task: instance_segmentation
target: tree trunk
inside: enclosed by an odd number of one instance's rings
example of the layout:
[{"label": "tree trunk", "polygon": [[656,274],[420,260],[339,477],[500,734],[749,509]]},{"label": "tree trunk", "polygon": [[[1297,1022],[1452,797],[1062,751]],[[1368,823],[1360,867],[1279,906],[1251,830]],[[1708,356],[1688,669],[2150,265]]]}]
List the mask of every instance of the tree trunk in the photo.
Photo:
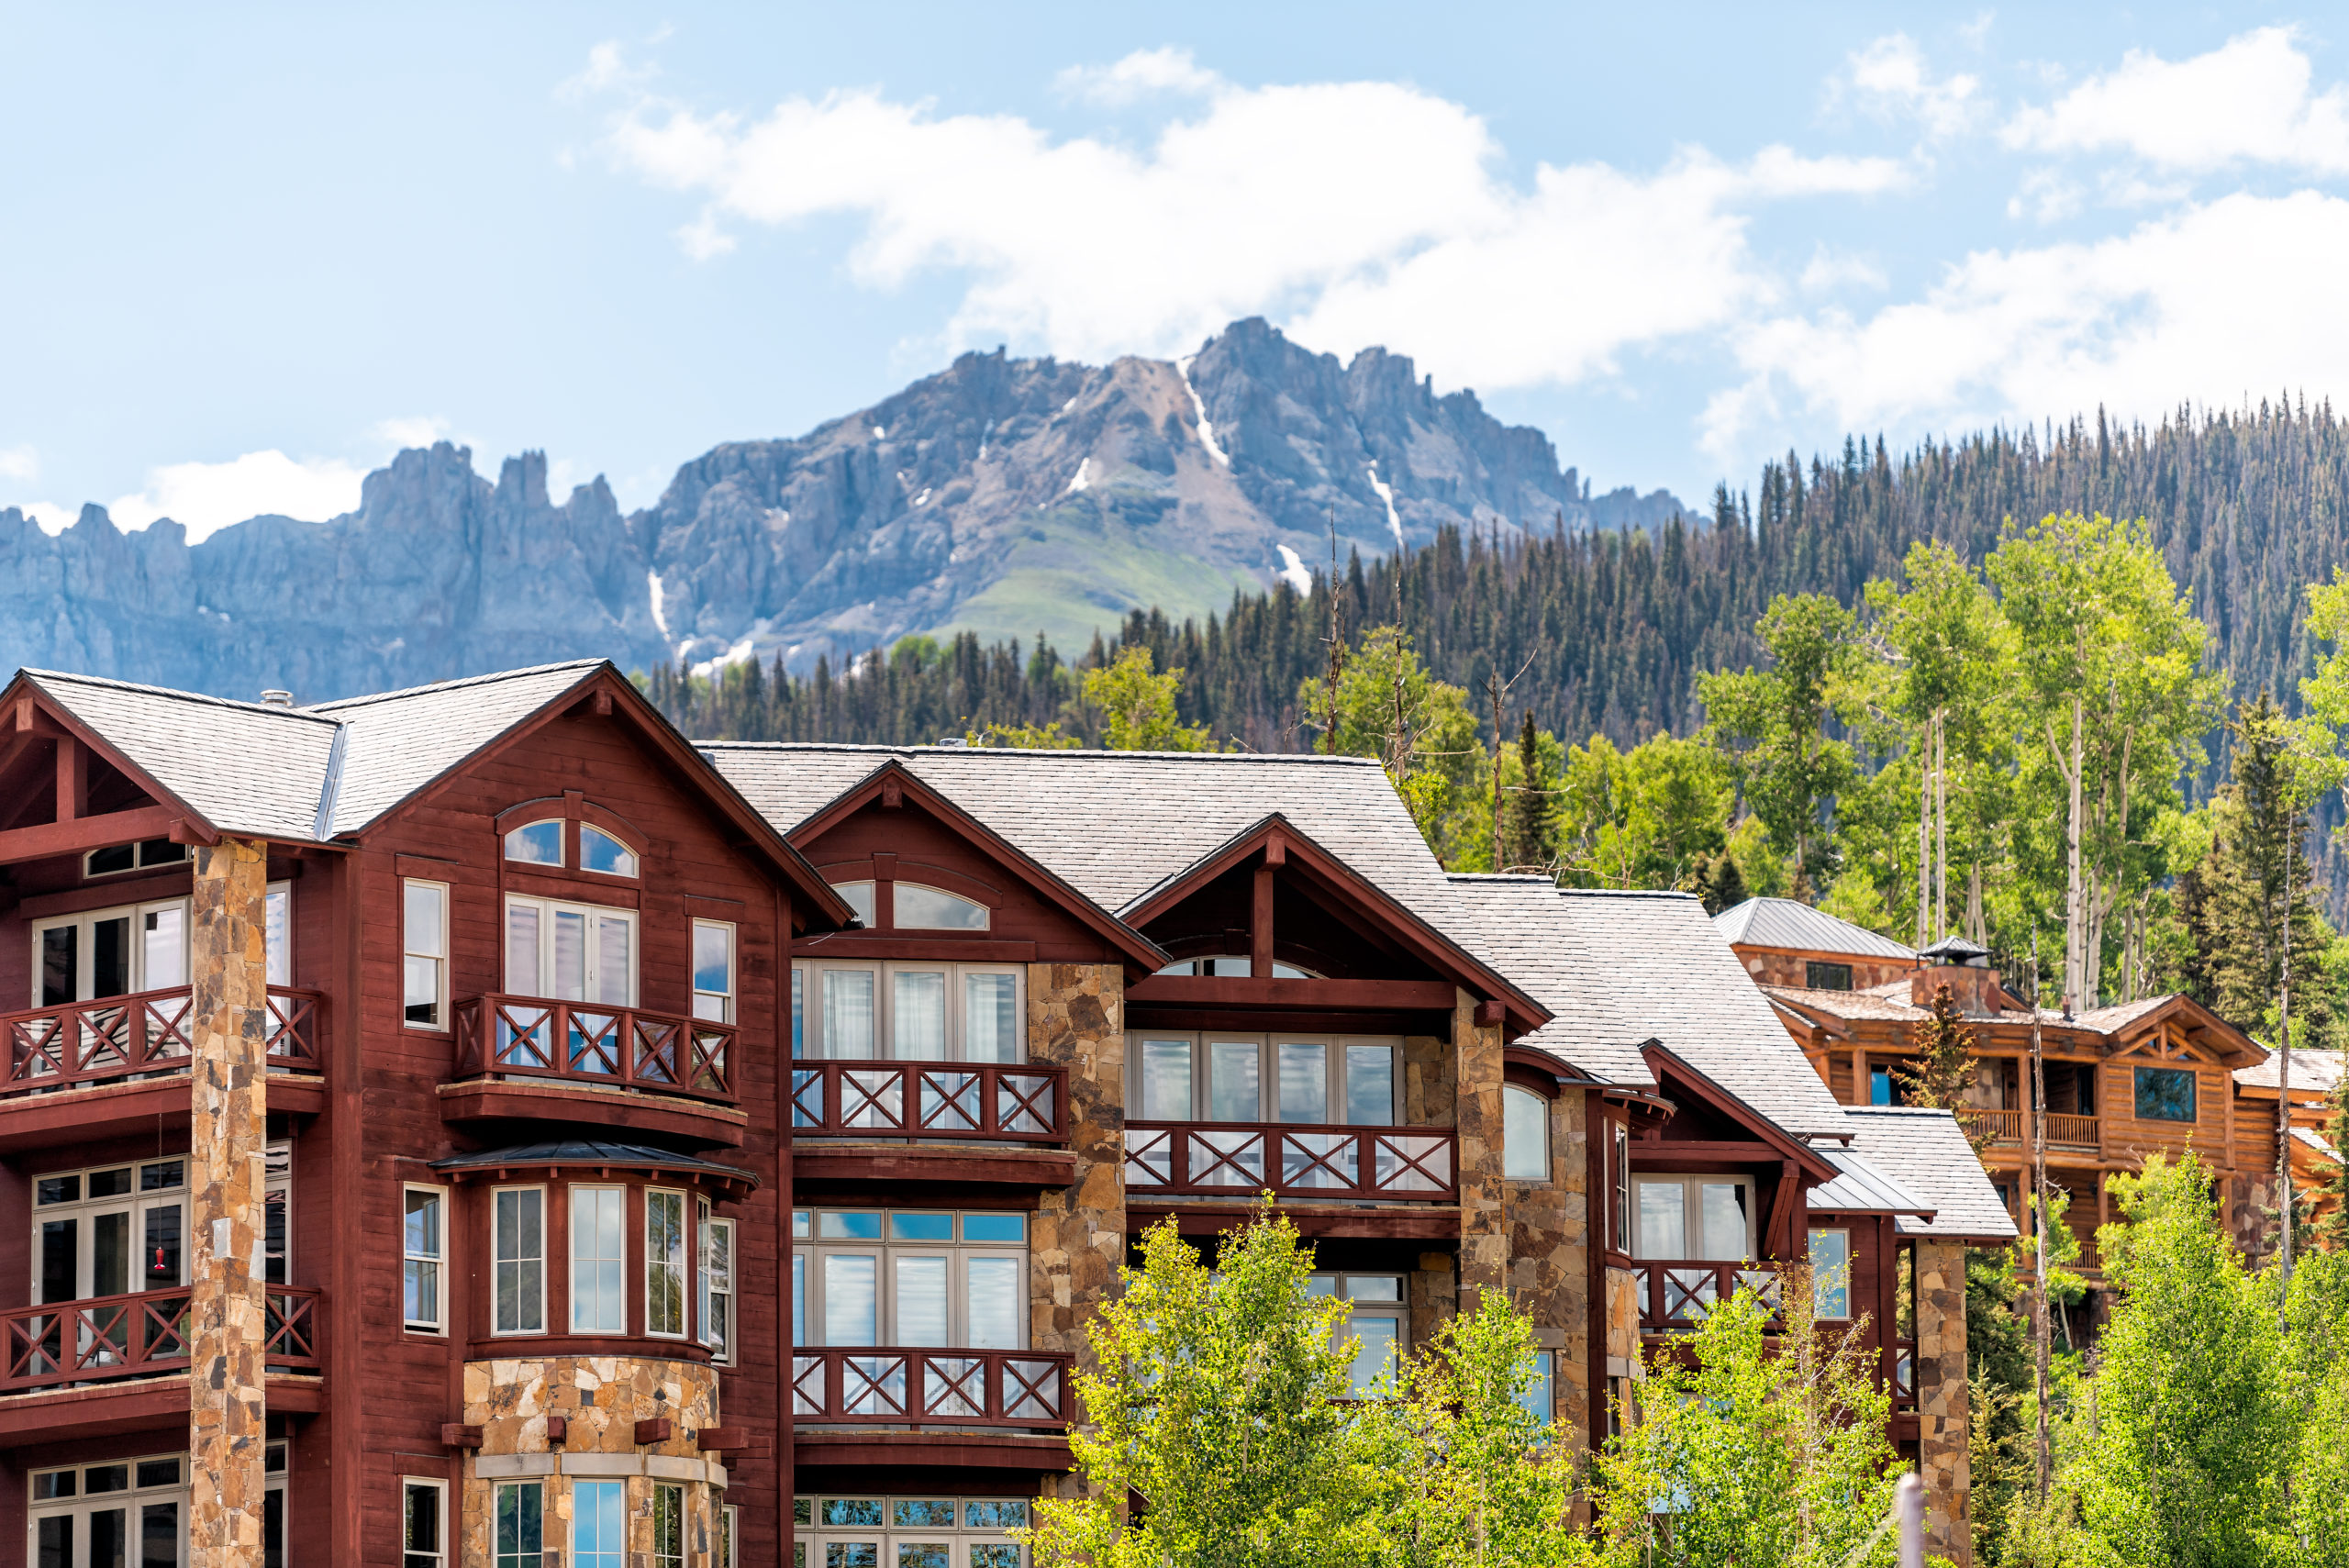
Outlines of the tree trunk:
[{"label": "tree trunk", "polygon": [[1929,905],[1932,876],[1931,830],[1932,827],[1931,745],[1929,737],[1919,748],[1920,773],[1920,825],[1915,945],[1920,950],[1930,943]]},{"label": "tree trunk", "polygon": [[2066,1018],[2077,1013],[2084,986],[2085,958],[2084,941],[2087,910],[2086,890],[2083,880],[2082,850],[2084,712],[2081,695],[2076,692],[2073,698],[2067,840],[2066,946],[2063,1008]]},{"label": "tree trunk", "polygon": [[1935,753],[1934,784],[1937,851],[1935,857],[1935,900],[1934,937],[1937,941],[1947,936],[1947,867],[1946,738],[1943,714],[1937,710],[1933,721]]}]

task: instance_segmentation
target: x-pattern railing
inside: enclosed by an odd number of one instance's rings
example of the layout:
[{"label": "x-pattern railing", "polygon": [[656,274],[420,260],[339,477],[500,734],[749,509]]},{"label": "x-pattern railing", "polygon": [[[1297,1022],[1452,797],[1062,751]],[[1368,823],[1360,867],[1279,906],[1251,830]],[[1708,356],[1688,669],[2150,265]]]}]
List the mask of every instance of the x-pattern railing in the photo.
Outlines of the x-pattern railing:
[{"label": "x-pattern railing", "polygon": [[[0,1312],[0,1393],[184,1372],[188,1363],[190,1288],[181,1287],[48,1304]],[[265,1357],[268,1366],[314,1371],[322,1366],[317,1291],[271,1285],[265,1289]]]},{"label": "x-pattern railing", "polygon": [[1779,1322],[1783,1308],[1783,1280],[1777,1269],[1745,1262],[1708,1261],[1650,1261],[1637,1265],[1642,1275],[1641,1294],[1641,1328],[1648,1333],[1691,1331],[1716,1305],[1733,1296],[1742,1285],[1764,1306],[1773,1327]]},{"label": "x-pattern railing", "polygon": [[461,1078],[517,1076],[610,1084],[731,1104],[739,1098],[732,1071],[736,1030],[731,1025],[637,1008],[494,994],[462,1000],[456,1006],[456,1075]]},{"label": "x-pattern railing", "polygon": [[1054,1142],[1065,1140],[1065,1068],[1031,1064],[863,1061],[803,1061],[793,1063],[790,1093],[795,1133],[805,1136],[862,1134],[895,1138]]},{"label": "x-pattern railing", "polygon": [[839,1422],[914,1427],[941,1425],[1059,1429],[1074,1419],[1069,1356],[1063,1353],[968,1349],[802,1348],[794,1351],[792,1394],[795,1418],[808,1422]]},{"label": "x-pattern railing", "polygon": [[[7,1045],[7,1075],[0,1095],[50,1090],[184,1069],[193,1052],[193,988],[184,986],[0,1015],[0,1037]],[[316,991],[273,986],[266,989],[265,1055],[273,1070],[320,1071],[323,997]]]},{"label": "x-pattern railing", "polygon": [[1456,1136],[1452,1129],[1348,1127],[1270,1124],[1133,1121],[1126,1126],[1126,1175],[1129,1192],[1183,1195],[1209,1195],[1271,1189],[1281,1195],[1456,1202]]}]

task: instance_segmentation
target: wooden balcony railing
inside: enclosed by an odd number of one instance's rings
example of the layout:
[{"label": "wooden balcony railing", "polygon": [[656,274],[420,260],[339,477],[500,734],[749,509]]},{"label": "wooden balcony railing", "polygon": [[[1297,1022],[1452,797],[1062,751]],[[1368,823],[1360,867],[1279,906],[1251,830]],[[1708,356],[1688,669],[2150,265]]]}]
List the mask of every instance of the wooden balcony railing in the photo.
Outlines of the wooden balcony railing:
[{"label": "wooden balcony railing", "polygon": [[[2029,1114],[2021,1109],[1963,1108],[1956,1114],[1971,1130],[1986,1134],[1999,1143],[2026,1144],[2030,1137]],[[2049,1145],[2069,1148],[2099,1148],[2099,1118],[2096,1116],[2050,1112],[2046,1118]]]},{"label": "wooden balcony railing", "polygon": [[646,1010],[493,994],[459,1001],[454,1009],[457,1077],[519,1076],[612,1084],[731,1104],[738,1100],[734,1026]]},{"label": "wooden balcony railing", "polygon": [[1783,1298],[1781,1275],[1774,1266],[1751,1262],[1668,1260],[1642,1262],[1634,1265],[1641,1277],[1641,1329],[1643,1333],[1691,1332],[1713,1306],[1732,1297],[1741,1284],[1750,1289],[1770,1311],[1769,1325],[1778,1327]]},{"label": "wooden balcony railing", "polygon": [[1065,1353],[952,1349],[800,1348],[793,1351],[793,1413],[797,1420],[910,1427],[988,1427],[1061,1430],[1074,1420],[1070,1373],[1073,1358]]},{"label": "wooden balcony railing", "polygon": [[[0,1097],[184,1070],[192,1053],[192,988],[182,986],[0,1016],[0,1033],[8,1046],[8,1072]],[[324,997],[316,991],[273,986],[267,989],[266,1051],[272,1070],[322,1071]]]},{"label": "wooden balcony railing", "polygon": [[1125,1175],[1130,1195],[1246,1195],[1267,1188],[1283,1196],[1396,1200],[1457,1201],[1455,1133],[1452,1129],[1313,1126],[1284,1124],[1129,1122],[1125,1133]]},{"label": "wooden balcony railing", "polygon": [[[183,1286],[14,1309],[0,1314],[0,1395],[39,1388],[185,1372],[189,1358],[187,1314],[192,1292]],[[265,1289],[266,1362],[272,1368],[315,1372],[323,1366],[317,1291],[271,1285]]]},{"label": "wooden balcony railing", "polygon": [[1058,1066],[916,1061],[801,1061],[792,1066],[792,1113],[795,1134],[852,1135],[918,1139],[955,1139],[1046,1143],[1066,1140],[1066,1069]]}]

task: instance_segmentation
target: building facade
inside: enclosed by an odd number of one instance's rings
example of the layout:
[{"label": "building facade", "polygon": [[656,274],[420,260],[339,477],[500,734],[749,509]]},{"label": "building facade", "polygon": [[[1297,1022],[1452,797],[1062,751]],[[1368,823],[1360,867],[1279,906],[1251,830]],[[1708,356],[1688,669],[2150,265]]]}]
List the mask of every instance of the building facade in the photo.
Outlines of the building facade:
[{"label": "building facade", "polygon": [[0,1200],[19,1217],[0,1229],[0,1562],[613,1568],[788,1562],[1020,1568],[1028,1501],[1070,1486],[1071,1373],[1141,1229],[1163,1219],[1208,1240],[1267,1188],[1317,1248],[1318,1286],[1347,1299],[1364,1390],[1453,1312],[1503,1289],[1537,1324],[1541,1413],[1598,1442],[1653,1354],[1738,1284],[1778,1290],[1777,1263],[1813,1263],[1821,1316],[1862,1325],[1948,1550],[1965,1539],[1963,1248],[2012,1229],[1949,1117],[1839,1104],[1693,899],[1564,893],[1536,878],[1446,876],[1375,764],[1342,759],[688,744],[610,666],[586,662],[298,708],[24,672],[0,695]]}]

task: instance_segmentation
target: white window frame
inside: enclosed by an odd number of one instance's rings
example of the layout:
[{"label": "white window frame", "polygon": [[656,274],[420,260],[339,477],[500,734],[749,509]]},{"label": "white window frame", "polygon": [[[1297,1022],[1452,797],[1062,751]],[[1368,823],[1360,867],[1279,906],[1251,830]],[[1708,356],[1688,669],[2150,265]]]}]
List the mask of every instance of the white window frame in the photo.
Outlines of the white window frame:
[{"label": "white window frame", "polygon": [[[1010,1532],[1034,1525],[1033,1498],[1019,1496],[961,1496],[946,1494],[875,1494],[813,1496],[802,1493],[795,1504],[794,1542],[808,1565],[827,1562],[826,1547],[838,1543],[871,1544],[884,1568],[896,1563],[899,1544],[946,1543],[952,1568],[969,1568],[974,1546],[1008,1547],[1018,1568],[1031,1568],[1032,1555]],[[901,1504],[937,1504],[942,1502],[952,1506],[952,1524],[946,1526],[921,1526],[902,1522]],[[1017,1505],[1025,1524],[973,1525],[974,1507]],[[843,1525],[831,1518],[834,1504],[876,1508],[881,1523],[870,1525]],[[807,1518],[796,1517],[803,1507]]]},{"label": "white window frame", "polygon": [[[573,1568],[580,1568],[589,1561],[580,1545],[579,1533],[587,1511],[579,1505],[580,1493],[589,1488],[618,1487],[621,1498],[620,1519],[621,1538],[616,1551],[598,1551],[595,1554],[597,1563],[609,1558],[625,1566],[631,1558],[628,1538],[630,1517],[628,1483],[623,1479],[583,1478],[571,1483],[573,1497],[566,1562]],[[542,1522],[545,1515],[542,1499]]]},{"label": "white window frame", "polygon": [[[185,1562],[193,1504],[190,1455],[184,1451],[140,1454],[123,1459],[88,1461],[68,1465],[43,1465],[28,1471],[25,1483],[28,1508],[25,1562],[34,1562],[40,1521],[61,1517],[77,1520],[73,1532],[77,1556],[88,1541],[90,1515],[119,1509],[125,1516],[125,1547],[135,1556],[141,1538],[144,1507],[167,1502],[177,1503],[177,1560]],[[114,1465],[126,1466],[130,1485],[123,1489],[93,1494],[87,1490],[87,1471]],[[32,1501],[40,1477],[72,1472],[75,1478],[75,1496]],[[137,1483],[139,1466],[165,1460],[177,1461],[179,1479],[175,1483],[140,1487]],[[283,1490],[283,1478],[265,1484],[268,1489]]]},{"label": "white window frame", "polygon": [[[692,1013],[695,1018],[726,1024],[734,1023],[739,988],[739,929],[734,922],[696,917],[690,923],[688,958],[694,989]],[[702,934],[706,930],[719,934],[725,943],[726,958],[725,988],[720,992],[703,988],[699,951]]]},{"label": "white window frame", "polygon": [[737,1505],[726,1504],[719,1507],[719,1525],[717,1543],[718,1556],[716,1568],[733,1568],[739,1561],[739,1508]]},{"label": "white window frame", "polygon": [[[713,1218],[708,1199],[696,1199],[696,1214],[699,1231],[696,1307],[699,1341],[711,1350],[713,1362],[729,1365],[736,1358],[736,1297],[739,1264],[734,1220]],[[714,1260],[723,1257],[722,1269]]]},{"label": "white window frame", "polygon": [[1633,1173],[1632,1189],[1633,1207],[1632,1240],[1637,1259],[1650,1261],[1642,1240],[1638,1216],[1640,1189],[1649,1185],[1682,1185],[1684,1241],[1696,1240],[1701,1245],[1703,1238],[1687,1234],[1702,1225],[1702,1187],[1707,1184],[1736,1184],[1744,1190],[1743,1210],[1747,1226],[1742,1260],[1692,1258],[1661,1261],[1731,1262],[1753,1261],[1758,1256],[1757,1237],[1760,1217],[1756,1211],[1756,1185],[1751,1175],[1720,1173]]},{"label": "white window frame", "polygon": [[[646,1557],[651,1568],[685,1568],[689,1556],[688,1495],[685,1486],[678,1483],[654,1481],[649,1513],[651,1550]],[[664,1497],[668,1500],[674,1512],[672,1522],[675,1534],[675,1552],[662,1551],[660,1536],[661,1516]]]},{"label": "white window frame", "polygon": [[[292,917],[293,894],[290,881],[270,882],[265,887],[263,917],[265,984],[270,986],[289,986],[293,984],[294,963],[294,926]],[[283,930],[283,943],[267,940],[272,932]]]},{"label": "white window frame", "polygon": [[[639,979],[642,962],[641,925],[637,910],[568,898],[560,899],[510,893],[505,895],[498,933],[500,963],[506,994],[569,1001],[578,1006],[624,1008],[637,1006]],[[589,923],[584,944],[582,998],[560,998],[552,995],[556,917],[566,914],[584,917]],[[614,919],[627,926],[629,933],[629,971],[624,999],[612,1002],[602,998],[601,951],[593,923]],[[511,912],[518,907],[529,907],[538,917],[535,989],[525,991],[517,988],[511,968]]]},{"label": "white window frame", "polygon": [[[447,1560],[449,1522],[448,1505],[449,1487],[445,1478],[401,1475],[401,1508],[399,1517],[401,1568],[442,1568]],[[427,1490],[435,1494],[435,1540],[429,1552],[417,1550],[409,1538],[411,1493]]]},{"label": "white window frame", "polygon": [[269,1208],[279,1208],[284,1280],[264,1283],[280,1289],[291,1285],[293,1278],[295,1229],[292,1201],[292,1142],[281,1140],[264,1145],[263,1229],[264,1273],[267,1266],[267,1220]]},{"label": "white window frame", "polygon": [[[641,880],[643,854],[637,847],[610,828],[582,819],[576,824],[578,869],[584,874],[633,882]],[[606,871],[588,865],[586,836],[591,831],[617,847],[627,858],[629,869],[623,871]]]},{"label": "white window frame", "polygon": [[[402,1186],[402,1283],[404,1330],[446,1336],[446,1289],[451,1204],[451,1188],[428,1184],[406,1183]],[[407,1198],[412,1194],[429,1195],[434,1202],[437,1252],[427,1254],[409,1251]],[[410,1269],[423,1264],[430,1269],[430,1318],[406,1317]]]},{"label": "white window frame", "polygon": [[[1004,975],[1012,981],[1015,1054],[1008,1062],[987,1062],[980,1064],[1016,1065],[1026,1061],[1026,977],[1023,966],[1015,964],[910,961],[885,962],[806,962],[793,965],[802,1060],[937,1060],[951,1062],[968,1062],[968,978],[982,975]],[[895,1055],[895,981],[899,973],[936,973],[944,975],[946,1040],[942,1058],[899,1058]],[[871,975],[874,990],[872,1055],[852,1057],[836,1056],[826,1029],[825,974],[835,972],[858,973]]]},{"label": "white window frame", "polygon": [[[520,824],[500,835],[501,859],[506,862],[529,867],[567,869],[569,862],[569,835],[567,819],[559,817],[542,817]],[[513,852],[515,837],[531,828],[550,825],[556,828],[556,858],[551,862],[517,855]]]},{"label": "white window frame", "polygon": [[[649,1338],[687,1340],[693,1332],[693,1294],[690,1279],[694,1251],[694,1210],[684,1190],[648,1186],[642,1190],[644,1199],[640,1207],[644,1265],[641,1291],[644,1333]],[[677,1236],[674,1262],[654,1258],[652,1216],[655,1201],[674,1204]],[[668,1275],[674,1285],[678,1327],[674,1329],[655,1329],[653,1310],[656,1273]]]},{"label": "white window frame", "polygon": [[[1547,1184],[1553,1180],[1551,1119],[1553,1108],[1552,1100],[1539,1092],[1520,1084],[1505,1083],[1502,1087],[1504,1114],[1503,1179],[1528,1184]],[[1511,1134],[1509,1106],[1530,1105],[1537,1109],[1534,1128],[1538,1134],[1538,1150],[1531,1161],[1521,1164],[1525,1152]]]},{"label": "white window frame", "polygon": [[[547,1196],[548,1188],[543,1184],[505,1184],[490,1188],[490,1303],[491,1330],[494,1337],[542,1335],[547,1331],[548,1262],[550,1233]],[[498,1195],[507,1193],[533,1195],[538,1211],[538,1253],[533,1257],[499,1258]],[[537,1292],[534,1306],[534,1323],[504,1328],[495,1321],[500,1301],[498,1271],[509,1263],[518,1264],[535,1262],[537,1268]]]},{"label": "white window frame", "polygon": [[[546,1555],[546,1539],[551,1518],[546,1485],[541,1480],[499,1480],[493,1484],[490,1495],[491,1507],[488,1562],[496,1568],[503,1568],[508,1563],[527,1564],[527,1568],[541,1568]],[[496,1549],[497,1513],[504,1496],[509,1490],[518,1494],[526,1488],[536,1494],[539,1500],[539,1526],[541,1539],[539,1551],[500,1554]]]},{"label": "white window frame", "polygon": [[[1811,1226],[1809,1230],[1806,1257],[1812,1269],[1814,1317],[1822,1321],[1845,1322],[1852,1318],[1853,1265],[1852,1231],[1847,1226]],[[1842,1295],[1844,1310],[1840,1313],[1828,1313],[1820,1305],[1824,1294],[1818,1250],[1820,1240],[1829,1235],[1842,1238],[1842,1255],[1839,1285]]]},{"label": "white window frame", "polygon": [[[566,1188],[569,1320],[569,1331],[574,1335],[599,1336],[624,1336],[627,1332],[626,1309],[628,1292],[626,1261],[629,1188],[621,1184],[573,1183]],[[579,1212],[580,1197],[596,1194],[599,1203],[607,1197],[615,1202],[619,1217],[618,1257],[582,1251],[583,1233]],[[612,1269],[620,1285],[617,1294],[621,1320],[615,1326],[582,1322],[584,1295],[580,1288],[580,1270],[583,1264]]]},{"label": "white window frame", "polygon": [[1545,1429],[1554,1424],[1556,1418],[1555,1383],[1556,1354],[1553,1350],[1538,1348],[1532,1351],[1533,1379],[1520,1395],[1518,1402]]},{"label": "white window frame", "polygon": [[1612,1232],[1609,1238],[1614,1251],[1626,1257],[1631,1252],[1635,1233],[1632,1178],[1630,1156],[1630,1133],[1627,1122],[1610,1119],[1612,1153],[1614,1167],[1609,1185],[1610,1200],[1614,1209]]},{"label": "white window frame", "polygon": [[[143,840],[126,845],[103,846],[84,852],[83,859],[83,875],[84,879],[108,878],[130,874],[136,872],[188,864],[193,861],[193,851],[189,846],[176,845],[166,838]],[[91,869],[92,860],[110,848],[129,848],[132,851],[132,864],[104,871]],[[149,860],[146,855],[149,849],[156,844],[178,850],[178,855]]]},{"label": "white window frame", "polygon": [[[921,931],[985,932],[992,929],[992,908],[987,905],[935,884],[900,878],[893,882],[891,929]],[[982,917],[978,925],[940,926],[909,926],[897,913],[897,900],[907,886],[977,910]]]},{"label": "white window frame", "polygon": [[[403,878],[401,906],[402,947],[402,1012],[404,1027],[445,1033],[451,1027],[450,967],[449,956],[451,913],[451,886],[448,883],[425,879]],[[430,890],[440,900],[436,951],[426,952],[415,947],[409,910],[410,895],[414,890]],[[430,962],[434,978],[433,1015],[429,1020],[409,1017],[409,1009],[417,1004],[411,998],[407,970],[418,961]]]},{"label": "white window frame", "polygon": [[[1241,1125],[1365,1127],[1399,1127],[1404,1078],[1401,1036],[1208,1030],[1128,1029],[1136,1049],[1130,1051],[1127,1092],[1130,1116],[1138,1119],[1213,1123],[1212,1065],[1215,1045],[1253,1046],[1257,1051],[1258,1114]],[[1325,1108],[1334,1116],[1329,1121],[1284,1123],[1279,1106],[1279,1069],[1282,1046],[1312,1046],[1324,1051]],[[1189,1046],[1191,1079],[1190,1115],[1172,1118],[1143,1115],[1145,1047],[1153,1042],[1186,1042]],[[1355,1121],[1346,1102],[1346,1066],[1350,1049],[1381,1050],[1388,1054],[1388,1119]]]},{"label": "white window frame", "polygon": [[[804,1315],[794,1343],[824,1345],[826,1259],[841,1256],[869,1257],[874,1261],[877,1344],[900,1347],[896,1263],[902,1258],[946,1257],[947,1345],[905,1348],[936,1349],[970,1348],[970,1262],[981,1259],[1016,1259],[1013,1343],[1012,1351],[1027,1348],[1031,1332],[1028,1287],[1033,1218],[1026,1210],[866,1208],[834,1206],[795,1213],[795,1309]],[[892,1218],[897,1214],[953,1217],[952,1240],[892,1240]],[[1018,1213],[1023,1221],[1022,1241],[964,1240],[967,1218]],[[823,1236],[825,1214],[877,1214],[879,1239]]]},{"label": "white window frame", "polygon": [[[131,1294],[176,1288],[187,1283],[194,1239],[194,1198],[186,1154],[159,1159],[37,1173],[28,1179],[31,1220],[29,1234],[29,1300],[36,1305],[48,1305],[42,1294],[43,1262],[42,1229],[45,1224],[71,1219],[75,1223],[75,1295],[60,1300],[96,1299],[91,1285],[95,1250],[91,1221],[104,1214],[120,1212],[128,1217],[129,1249],[127,1265]],[[148,1281],[146,1262],[147,1217],[151,1210],[175,1207],[181,1211],[178,1278],[168,1281]],[[129,1192],[99,1197],[88,1195],[91,1176],[117,1171],[128,1173]],[[79,1196],[67,1202],[43,1206],[39,1201],[40,1182],[74,1177]],[[148,1170],[173,1165],[180,1167],[179,1185],[151,1188],[144,1185]]]},{"label": "white window frame", "polygon": [[[1393,1358],[1386,1374],[1391,1379],[1398,1377],[1401,1365],[1410,1355],[1410,1274],[1395,1271],[1316,1271],[1308,1276],[1308,1290],[1314,1295],[1332,1295],[1347,1302],[1347,1317],[1337,1331],[1341,1337],[1350,1334],[1355,1318],[1378,1318],[1394,1324]],[[1379,1294],[1354,1295],[1357,1281],[1394,1282],[1394,1296],[1391,1300]],[[1353,1397],[1368,1396],[1368,1386],[1354,1387]]]},{"label": "white window frame", "polygon": [[[186,985],[191,973],[192,900],[187,895],[174,897],[88,909],[28,921],[29,958],[28,1006],[64,1006],[102,999],[94,996],[95,951],[95,929],[99,922],[119,918],[128,921],[126,961],[127,990],[114,995],[138,995],[154,987],[149,982],[144,917],[173,910],[181,917],[180,985]],[[51,930],[76,929],[72,1001],[51,1004],[43,1000],[43,937]]]}]

